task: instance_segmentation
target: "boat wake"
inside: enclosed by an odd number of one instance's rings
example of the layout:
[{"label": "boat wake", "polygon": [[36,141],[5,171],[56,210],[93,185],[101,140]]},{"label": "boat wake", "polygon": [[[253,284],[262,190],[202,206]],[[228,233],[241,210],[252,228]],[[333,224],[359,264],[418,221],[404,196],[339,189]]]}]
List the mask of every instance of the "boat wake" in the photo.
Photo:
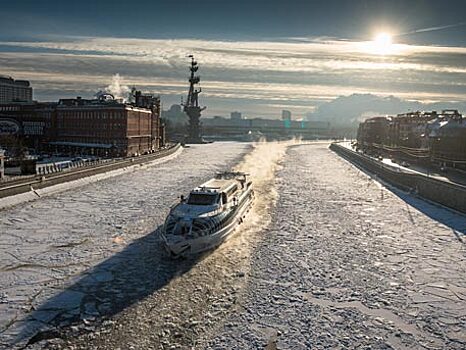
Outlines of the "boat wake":
[{"label": "boat wake", "polygon": [[275,175],[286,152],[287,147],[295,143],[293,140],[288,142],[258,142],[253,145],[254,149],[251,153],[247,154],[242,162],[236,166],[234,170],[247,173],[254,184],[255,198],[254,204],[243,225],[238,231],[236,239],[231,240],[225,245],[234,246],[238,249],[245,249],[249,250],[258,233],[268,226],[271,220],[270,210],[275,204],[278,198],[278,194],[275,184]]},{"label": "boat wake", "polygon": [[210,283],[216,293],[226,296],[216,301],[214,305],[208,305],[203,314],[212,316],[203,319],[203,324],[207,323],[212,326],[204,328],[204,335],[198,338],[199,349],[204,347],[211,336],[216,334],[226,318],[213,315],[226,315],[222,312],[234,312],[236,305],[240,305],[246,288],[252,260],[252,254],[255,246],[261,240],[261,235],[271,222],[271,212],[279,197],[276,187],[276,180],[275,176],[288,147],[297,143],[295,141],[287,142],[258,142],[253,145],[253,150],[247,154],[241,163],[232,170],[247,173],[254,184],[255,199],[252,207],[244,221],[239,227],[232,238],[227,241],[204,259],[200,264],[205,266],[214,278]]}]

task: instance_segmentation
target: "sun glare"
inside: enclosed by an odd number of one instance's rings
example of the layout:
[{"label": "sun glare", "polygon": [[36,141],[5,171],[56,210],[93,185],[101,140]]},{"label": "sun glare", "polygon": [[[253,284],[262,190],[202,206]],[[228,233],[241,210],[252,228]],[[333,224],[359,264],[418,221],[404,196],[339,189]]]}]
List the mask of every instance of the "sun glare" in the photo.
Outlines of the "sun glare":
[{"label": "sun glare", "polygon": [[386,55],[391,53],[392,51],[392,36],[388,33],[385,32],[377,34],[372,43],[372,48],[375,54]]}]

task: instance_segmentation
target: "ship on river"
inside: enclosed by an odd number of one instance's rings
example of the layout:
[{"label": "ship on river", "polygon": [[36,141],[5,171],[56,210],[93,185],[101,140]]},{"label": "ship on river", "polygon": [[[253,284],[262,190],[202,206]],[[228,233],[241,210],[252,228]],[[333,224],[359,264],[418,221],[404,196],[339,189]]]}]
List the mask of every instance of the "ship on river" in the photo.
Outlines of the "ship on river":
[{"label": "ship on river", "polygon": [[226,172],[218,174],[212,179],[192,190],[187,197],[181,196],[180,202],[171,208],[161,232],[165,247],[172,257],[186,256],[202,252],[216,247],[232,235],[235,230],[243,221],[252,205],[254,197],[252,182],[247,180],[247,174],[239,172]]}]

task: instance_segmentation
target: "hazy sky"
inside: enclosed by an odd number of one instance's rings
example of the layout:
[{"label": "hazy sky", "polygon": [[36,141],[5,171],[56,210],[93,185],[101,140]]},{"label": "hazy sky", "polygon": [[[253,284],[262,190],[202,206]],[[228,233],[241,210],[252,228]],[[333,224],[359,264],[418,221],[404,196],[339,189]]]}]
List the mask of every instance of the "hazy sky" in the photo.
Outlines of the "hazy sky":
[{"label": "hazy sky", "polygon": [[[374,0],[270,1],[191,1],[110,1],[0,0],[0,73],[32,81],[37,99],[48,100],[79,95],[87,97],[110,84],[114,74],[119,73],[126,85],[133,85],[161,94],[165,106],[179,101],[187,89],[187,54],[195,54],[200,64],[203,92],[200,100],[208,106],[206,115],[225,114],[238,109],[249,115],[279,115],[281,109],[291,109],[296,116],[311,111],[318,105],[341,95],[356,93],[371,93],[420,101],[464,101],[466,96],[466,1],[441,0],[381,1]],[[392,35],[393,44],[371,42],[379,32],[387,32]]]}]

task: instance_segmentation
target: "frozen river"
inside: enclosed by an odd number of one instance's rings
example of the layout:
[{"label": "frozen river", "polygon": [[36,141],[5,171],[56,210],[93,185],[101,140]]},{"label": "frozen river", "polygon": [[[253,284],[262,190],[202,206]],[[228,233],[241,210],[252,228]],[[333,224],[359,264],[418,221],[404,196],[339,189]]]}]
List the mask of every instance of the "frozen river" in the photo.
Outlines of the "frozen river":
[{"label": "frozen river", "polygon": [[282,170],[278,174],[279,201],[272,211],[273,220],[264,238],[256,248],[252,262],[253,268],[246,294],[240,308],[228,317],[222,329],[208,344],[208,349],[256,349],[268,346],[268,349],[341,349],[345,348],[384,349],[466,349],[466,248],[465,244],[466,218],[397,191],[391,192],[328,150],[325,145],[291,147]]},{"label": "frozen river", "polygon": [[[236,164],[251,145],[236,143],[216,143],[203,146],[193,146],[184,150],[177,158],[166,162],[54,195],[8,209],[0,211],[0,347],[10,348],[12,342],[25,340],[39,328],[44,330],[44,324],[66,324],[78,318],[91,320],[100,314],[114,313],[152,292],[165,280],[164,274],[171,271],[163,271],[154,279],[155,272],[146,268],[145,261],[137,261],[143,250],[148,248],[156,238],[153,232],[163,221],[170,207],[180,195],[211,177],[216,171],[225,170]],[[131,264],[132,276],[122,275],[128,268]]]},{"label": "frozen river", "polygon": [[[429,349],[461,349],[466,347],[466,251],[465,246],[466,218],[397,191],[391,192],[334,154],[322,143],[289,147],[284,158],[285,144],[262,144],[251,150],[250,144],[216,143],[186,149],[175,160],[1,211],[0,276],[0,346],[7,348],[16,341],[20,346],[40,330],[28,348],[120,349],[260,349],[325,349],[330,348]],[[255,183],[257,200],[253,212],[234,238],[209,255],[174,263],[163,258],[160,243],[154,231],[177,196],[204,181],[216,171],[234,167],[250,172]],[[70,324],[63,332],[55,330]]]}]

